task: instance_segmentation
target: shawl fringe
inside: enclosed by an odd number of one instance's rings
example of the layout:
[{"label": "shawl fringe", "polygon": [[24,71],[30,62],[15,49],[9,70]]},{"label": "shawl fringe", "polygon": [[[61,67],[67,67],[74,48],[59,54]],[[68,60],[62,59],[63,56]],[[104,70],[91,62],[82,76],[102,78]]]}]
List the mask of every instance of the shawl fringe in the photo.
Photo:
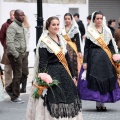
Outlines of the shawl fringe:
[{"label": "shawl fringe", "polygon": [[50,114],[50,115],[58,119],[59,117],[63,118],[63,117],[67,118],[68,116],[68,118],[72,117],[72,118],[76,116],[76,114],[77,116],[80,111],[81,113],[81,101],[78,99],[76,99],[75,102],[68,104],[63,103],[57,104],[49,103],[51,102],[47,103],[48,112],[49,110]]}]

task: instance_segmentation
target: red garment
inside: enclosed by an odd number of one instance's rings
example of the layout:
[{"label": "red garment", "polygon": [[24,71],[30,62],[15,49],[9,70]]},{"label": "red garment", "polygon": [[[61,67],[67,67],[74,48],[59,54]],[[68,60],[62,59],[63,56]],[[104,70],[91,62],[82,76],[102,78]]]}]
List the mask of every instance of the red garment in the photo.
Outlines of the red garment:
[{"label": "red garment", "polygon": [[7,29],[12,22],[9,18],[7,21],[7,22],[4,23],[1,28],[0,33],[0,41],[3,47],[6,49],[6,35]]}]

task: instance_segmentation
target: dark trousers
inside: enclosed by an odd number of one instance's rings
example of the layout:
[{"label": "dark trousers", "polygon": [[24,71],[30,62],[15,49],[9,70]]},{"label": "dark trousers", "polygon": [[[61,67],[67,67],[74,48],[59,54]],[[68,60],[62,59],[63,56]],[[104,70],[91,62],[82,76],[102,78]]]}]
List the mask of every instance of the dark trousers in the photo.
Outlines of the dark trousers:
[{"label": "dark trousers", "polygon": [[13,73],[13,77],[12,81],[10,85],[6,87],[7,92],[8,92],[12,93],[11,98],[11,100],[14,100],[19,97],[20,93],[20,86],[22,75],[23,73],[26,77],[28,74],[28,54],[26,53],[27,54],[23,55],[20,54],[18,58],[14,58],[14,56],[10,55],[8,55],[8,57],[10,61],[10,63],[12,67]]},{"label": "dark trousers", "polygon": [[26,61],[25,66],[22,66],[22,69],[25,69],[26,69],[24,72],[24,70],[22,72],[21,85],[22,83],[21,92],[26,92],[27,81],[27,77],[28,77],[26,73],[25,72],[26,71],[28,71],[30,70],[27,70],[28,66],[28,58],[29,52],[27,52],[26,55],[25,60],[26,58],[25,63]]}]

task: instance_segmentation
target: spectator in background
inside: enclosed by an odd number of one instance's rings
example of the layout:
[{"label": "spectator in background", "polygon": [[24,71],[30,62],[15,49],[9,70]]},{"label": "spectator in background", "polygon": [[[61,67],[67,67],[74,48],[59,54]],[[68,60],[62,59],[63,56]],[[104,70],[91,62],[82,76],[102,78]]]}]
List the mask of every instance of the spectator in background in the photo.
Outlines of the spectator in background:
[{"label": "spectator in background", "polygon": [[120,54],[120,19],[119,17],[118,24],[119,25],[118,29],[116,29],[114,33],[114,37],[118,47],[118,48]]},{"label": "spectator in background", "polygon": [[18,103],[22,103],[24,102],[23,100],[19,98],[20,94],[20,84],[22,76],[23,73],[26,77],[28,74],[28,67],[27,69],[28,65],[26,64],[27,62],[27,56],[28,56],[26,52],[26,48],[27,46],[26,41],[26,37],[25,37],[26,35],[23,24],[24,20],[24,16],[25,16],[23,11],[21,10],[16,10],[14,16],[15,14],[15,19],[13,23],[8,27],[7,32],[7,51],[8,57],[10,61],[12,68],[13,72],[13,76],[12,83],[8,86],[6,87],[6,91],[11,98],[11,101],[14,102]]},{"label": "spectator in background", "polygon": [[14,20],[14,11],[16,10],[11,10],[10,13],[10,19],[9,19],[2,25],[0,33],[0,40],[2,45],[4,49],[4,51],[1,63],[5,65],[4,68],[5,82],[5,87],[7,87],[12,81],[12,70],[11,65],[6,52],[6,33],[7,29],[9,26]]},{"label": "spectator in background", "polygon": [[108,26],[110,29],[113,37],[114,37],[115,27],[116,23],[114,19],[110,19],[108,22]]},{"label": "spectator in background", "polygon": [[73,15],[75,19],[78,24],[80,33],[81,33],[81,41],[85,36],[85,28],[83,22],[79,19],[79,15],[80,14],[76,13]]},{"label": "spectator in background", "polygon": [[12,70],[9,59],[8,58],[6,51],[6,33],[7,29],[9,26],[14,20],[14,11],[16,10],[11,10],[10,13],[10,19],[9,19],[2,25],[0,33],[0,40],[2,45],[4,49],[3,57],[2,58],[1,63],[5,65],[4,68],[5,82],[5,87],[7,87],[12,81]]},{"label": "spectator in background", "polygon": [[91,19],[91,15],[88,15],[87,18],[87,28],[89,26]]},{"label": "spectator in background", "polygon": [[[26,70],[27,68],[26,72],[30,71],[28,69],[28,59],[29,51],[30,47],[29,46],[30,32],[30,26],[27,19],[26,15],[25,15],[23,24],[24,26],[25,33],[26,37],[25,35],[27,47],[26,50],[26,55],[25,60],[26,58],[25,62],[26,60]],[[22,82],[22,87],[20,91],[22,93],[26,93],[27,77],[27,74],[26,73],[22,73],[21,84]]]}]

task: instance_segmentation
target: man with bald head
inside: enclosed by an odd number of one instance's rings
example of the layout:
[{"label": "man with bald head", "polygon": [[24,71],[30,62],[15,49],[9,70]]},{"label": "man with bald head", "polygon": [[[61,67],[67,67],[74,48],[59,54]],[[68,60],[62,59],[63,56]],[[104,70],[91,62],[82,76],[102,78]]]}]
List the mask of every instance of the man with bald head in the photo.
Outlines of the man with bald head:
[{"label": "man with bald head", "polygon": [[13,77],[12,82],[7,88],[6,86],[6,91],[11,98],[12,103],[13,102],[21,103],[25,102],[23,100],[19,98],[20,94],[20,83],[22,78],[22,74],[24,74],[24,76],[26,76],[28,75],[27,62],[26,45],[27,47],[26,43],[25,32],[23,24],[24,19],[24,15],[25,16],[23,11],[21,10],[15,10],[15,15],[14,13],[15,19],[8,28],[7,31],[7,54],[11,64],[13,72]]}]

